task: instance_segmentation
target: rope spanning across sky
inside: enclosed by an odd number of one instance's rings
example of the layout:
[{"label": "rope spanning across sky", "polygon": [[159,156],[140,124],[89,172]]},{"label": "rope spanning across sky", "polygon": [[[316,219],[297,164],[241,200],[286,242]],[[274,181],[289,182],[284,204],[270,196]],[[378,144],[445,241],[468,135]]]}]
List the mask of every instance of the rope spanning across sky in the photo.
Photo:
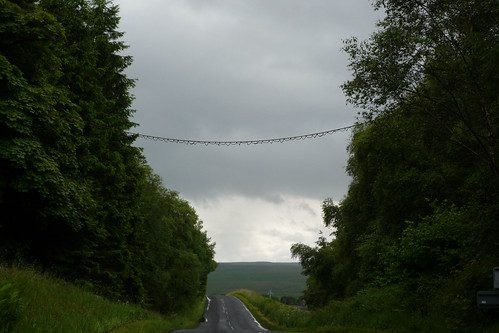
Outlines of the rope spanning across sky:
[{"label": "rope spanning across sky", "polygon": [[318,138],[338,132],[347,130],[360,125],[361,124],[356,124],[348,126],[329,130],[321,132],[307,134],[296,136],[266,139],[248,140],[224,141],[198,140],[185,139],[161,137],[139,133],[129,132],[129,134],[136,135],[141,138],[148,140],[179,144],[194,145],[203,145],[208,146],[212,145],[217,146],[230,146],[253,145],[265,144],[282,143],[292,141]]}]

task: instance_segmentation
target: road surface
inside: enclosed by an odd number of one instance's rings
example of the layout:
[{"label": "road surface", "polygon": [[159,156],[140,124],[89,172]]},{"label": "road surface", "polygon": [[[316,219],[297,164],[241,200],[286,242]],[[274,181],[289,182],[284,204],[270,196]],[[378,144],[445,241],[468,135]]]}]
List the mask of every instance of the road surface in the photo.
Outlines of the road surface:
[{"label": "road surface", "polygon": [[271,332],[261,327],[259,323],[258,323],[240,300],[232,296],[227,296],[218,295],[208,297],[206,310],[204,315],[205,321],[200,324],[196,329],[174,331],[177,333],[183,332],[188,333],[221,333],[225,332],[242,333],[256,333],[258,332],[267,333]]}]

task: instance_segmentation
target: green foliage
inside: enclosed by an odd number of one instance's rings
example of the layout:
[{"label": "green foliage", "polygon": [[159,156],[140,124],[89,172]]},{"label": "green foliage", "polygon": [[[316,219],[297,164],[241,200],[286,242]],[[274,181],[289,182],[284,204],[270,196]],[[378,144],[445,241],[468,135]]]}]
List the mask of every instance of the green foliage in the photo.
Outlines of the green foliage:
[{"label": "green foliage", "polygon": [[213,247],[192,207],[175,193],[163,188],[160,180],[147,166],[139,148],[132,146],[135,137],[127,132],[134,124],[130,121],[132,96],[129,92],[134,83],[124,73],[132,58],[122,55],[127,46],[120,40],[118,8],[107,0],[70,0],[14,1],[0,0],[0,257],[9,262],[27,262],[85,286],[113,299],[134,302],[165,312],[179,311],[204,294],[207,274],[215,268]]},{"label": "green foliage", "polygon": [[384,9],[386,16],[378,25],[379,29],[366,41],[359,44],[355,38],[346,42],[345,49],[350,56],[350,67],[355,77],[343,85],[344,91],[351,103],[364,108],[364,115],[369,118],[403,108],[412,113],[422,112],[433,121],[455,142],[484,163],[498,176],[497,143],[499,114],[497,89],[499,82],[497,59],[499,50],[497,33],[498,29],[499,6],[496,0],[422,1],[378,0],[375,5]]},{"label": "green foliage", "polygon": [[[359,43],[354,38],[347,41],[345,49],[349,54],[354,77],[342,86],[351,103],[363,108],[362,114],[368,122],[356,128],[349,149],[350,157],[347,168],[352,180],[346,197],[337,206],[329,199],[324,202],[324,224],[333,228],[335,238],[329,242],[322,237],[313,248],[296,243],[292,248],[292,254],[300,258],[308,279],[305,295],[310,307],[338,307],[326,313],[344,323],[353,323],[362,327],[457,330],[497,327],[497,319],[478,311],[475,302],[475,291],[490,289],[490,271],[499,261],[498,237],[499,199],[498,139],[499,131],[499,75],[497,61],[499,38],[499,3],[495,1],[408,1],[389,0],[374,2],[387,13],[377,30],[367,41]],[[390,311],[403,314],[395,321],[377,316],[386,316]],[[340,320],[334,313],[345,313],[345,318]],[[368,309],[363,315],[358,309]]]},{"label": "green foliage", "polygon": [[310,316],[309,312],[298,308],[285,305],[280,302],[261,295],[252,291],[246,290],[237,290],[230,293],[231,295],[235,296],[245,303],[245,304],[259,322],[261,324],[265,327],[272,330],[295,331],[303,330],[307,327]]},{"label": "green foliage", "polygon": [[[9,287],[1,287],[0,300],[10,299],[11,313],[16,313],[15,321],[12,321],[8,332],[80,332],[84,333],[97,332],[163,332],[181,328],[191,327],[197,324],[204,307],[204,302],[197,299],[189,311],[183,312],[175,316],[165,317],[157,313],[145,310],[135,305],[111,301],[91,293],[66,282],[47,275],[38,273],[30,269],[0,266],[0,285]],[[1,321],[3,329],[5,322]],[[1,311],[5,309],[2,304]]]},{"label": "green foliage", "polygon": [[314,312],[311,322],[313,326],[326,327],[330,325],[364,328],[375,330],[386,330],[398,332],[441,332],[446,331],[444,325],[438,320],[433,320],[433,318],[422,318],[420,314],[409,307],[403,300],[410,296],[403,287],[396,285],[392,285],[386,288],[371,288],[363,290],[353,297],[342,300],[336,300],[331,302],[326,306]]},{"label": "green foliage", "polygon": [[293,257],[299,257],[303,268],[303,274],[308,276],[306,283],[307,288],[304,292],[304,299],[308,305],[313,307],[318,306],[325,305],[329,299],[340,290],[331,284],[331,279],[332,275],[337,266],[333,264],[337,257],[336,249],[332,246],[326,246],[325,239],[320,239],[317,243],[318,246],[314,248],[301,244],[294,244],[291,249]]},{"label": "green foliage", "polygon": [[0,332],[9,332],[19,319],[20,313],[22,309],[22,301],[20,297],[19,293],[10,283],[0,282],[0,321],[1,325]]},{"label": "green foliage", "polygon": [[145,292],[145,303],[153,308],[166,312],[178,311],[190,306],[191,302],[205,295],[207,277],[208,273],[215,269],[216,264],[213,260],[214,252],[214,245],[209,242],[206,232],[202,231],[202,224],[192,207],[175,192],[165,189],[161,184],[161,180],[158,176],[153,174],[151,169],[146,167],[147,181],[142,193],[140,213],[144,217],[144,221],[137,233],[136,265],[140,270]]},{"label": "green foliage", "polygon": [[[2,208],[1,231],[3,248],[7,255],[20,252],[29,256],[28,246],[41,256],[65,241],[52,232],[55,224],[69,237],[82,227],[82,219],[88,208],[88,192],[77,176],[77,142],[82,124],[81,119],[68,97],[68,91],[59,81],[62,75],[59,51],[64,42],[64,30],[54,17],[38,6],[28,5],[21,7],[9,1],[1,1],[0,6],[0,72],[1,97],[0,102],[0,191],[0,204]],[[54,234],[49,242],[39,238],[39,233]]]},{"label": "green foliage", "polygon": [[283,304],[248,290],[239,290],[230,293],[242,300],[258,321],[268,329],[293,332],[380,332],[449,332],[453,331],[436,315],[424,316],[400,300],[411,297],[401,285],[392,285],[386,288],[371,288],[364,290],[353,297],[340,300],[331,301],[328,305],[314,310],[306,310]]},{"label": "green foliage", "polygon": [[[329,306],[318,311],[310,311],[287,305],[281,303],[248,290],[238,290],[231,293],[242,301],[260,323],[265,327],[274,330],[293,332],[348,332],[380,332],[380,325],[372,324],[365,325],[368,320],[374,321],[371,310],[378,314],[383,312],[385,321],[397,321],[391,312],[386,313],[382,303],[380,303],[381,307],[376,309],[367,309],[361,305],[362,301],[351,301],[337,302]],[[382,299],[385,304],[399,295],[398,294],[392,295],[387,299]],[[355,327],[360,324],[363,327],[369,327],[369,329]],[[378,315],[376,321],[379,322],[381,316]]]}]

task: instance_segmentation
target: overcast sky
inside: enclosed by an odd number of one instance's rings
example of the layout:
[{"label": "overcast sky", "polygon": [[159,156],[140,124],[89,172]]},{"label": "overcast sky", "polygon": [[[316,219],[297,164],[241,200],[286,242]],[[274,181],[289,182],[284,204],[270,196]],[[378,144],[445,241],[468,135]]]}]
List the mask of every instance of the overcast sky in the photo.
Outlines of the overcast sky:
[{"label": "overcast sky", "polygon": [[[350,77],[347,67],[348,58],[341,48],[344,39],[354,36],[364,39],[373,33],[377,17],[368,0],[303,1],[299,0],[191,0],[117,0],[122,18],[120,28],[125,33],[124,40],[130,46],[126,53],[135,59],[127,74],[137,80],[134,90],[134,121],[140,125],[134,131],[158,136],[204,140],[244,140],[298,135],[350,125],[356,120],[356,110],[346,104],[340,85]],[[216,261],[291,261],[289,246],[297,242],[313,245],[322,227],[321,202],[328,196],[337,201],[343,199],[350,181],[345,171],[350,132],[342,132],[318,139],[269,145],[225,147],[188,146],[137,140],[151,166],[163,179],[166,186],[177,191],[194,206],[212,240],[216,242]]]}]

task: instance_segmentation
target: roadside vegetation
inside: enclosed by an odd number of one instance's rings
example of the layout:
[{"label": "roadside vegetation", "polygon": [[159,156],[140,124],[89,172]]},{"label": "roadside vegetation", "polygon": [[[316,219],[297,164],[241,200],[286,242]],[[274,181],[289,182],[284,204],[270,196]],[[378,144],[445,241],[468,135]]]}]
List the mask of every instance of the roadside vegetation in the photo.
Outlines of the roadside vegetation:
[{"label": "roadside vegetation", "polygon": [[[147,164],[141,150],[133,145],[136,136],[127,132],[133,128],[130,90],[134,82],[124,74],[132,59],[125,55],[126,46],[121,40],[123,34],[117,30],[119,19],[117,6],[106,0],[68,0],[14,1],[0,0],[0,262],[10,265],[33,267],[107,298],[106,300],[61,284],[54,285],[30,271],[2,270],[6,282],[1,285],[2,302],[0,310],[6,321],[14,322],[17,317],[21,318],[16,326],[19,331],[31,332],[26,325],[39,325],[47,331],[59,331],[48,325],[81,325],[81,331],[105,331],[133,320],[143,319],[161,322],[161,317],[136,307],[110,302],[115,301],[133,304],[167,315],[187,312],[205,295],[207,276],[215,267],[214,248],[193,208],[175,192],[165,188],[161,180]],[[80,307],[73,302],[89,302],[94,304]],[[74,295],[74,299],[64,297],[67,292]],[[51,300],[52,308],[44,303]]]},{"label": "roadside vegetation", "polygon": [[[446,322],[442,322],[440,314],[434,314],[430,316],[422,316],[417,310],[401,307],[402,290],[376,289],[378,290],[369,290],[349,298],[331,302],[326,306],[315,309],[307,309],[286,305],[276,300],[249,290],[239,290],[229,293],[241,300],[252,313],[262,326],[271,330],[291,332],[388,332],[455,332],[456,330],[449,328]],[[461,330],[467,332],[498,332],[499,325],[490,325],[486,327]]]},{"label": "roadside vegetation", "polygon": [[[271,330],[293,332],[336,332],[340,333],[345,332],[359,333],[368,332],[393,332],[390,330],[384,330],[380,329],[379,325],[370,325],[368,320],[373,320],[373,316],[365,316],[371,309],[363,308],[360,306],[354,306],[353,302],[338,304],[316,311],[312,311],[302,308],[286,305],[278,301],[248,290],[238,290],[230,293],[230,294],[240,299],[252,313],[262,326]],[[378,316],[377,320],[387,320]]]},{"label": "roadside vegetation", "polygon": [[31,269],[0,266],[0,332],[117,332],[123,333],[127,332],[162,333],[177,329],[197,326],[204,309],[204,298],[198,299],[190,309],[173,315],[165,316],[158,313],[146,310],[139,306],[127,303],[111,301],[103,297],[94,294],[72,284],[45,274],[41,274]]},{"label": "roadside vegetation", "polygon": [[324,223],[331,228],[332,239],[321,237],[313,247],[296,243],[290,251],[300,260],[308,283],[303,297],[320,322],[329,318],[332,324],[373,328],[420,331],[499,331],[499,321],[496,310],[486,311],[477,308],[476,291],[492,289],[492,268],[499,265],[499,108],[499,2],[494,0],[424,1],[374,1],[374,5],[386,13],[373,34],[367,41],[347,40],[345,49],[349,56],[353,78],[342,86],[350,103],[361,108],[359,123],[351,139],[347,169],[352,178],[347,194],[340,202],[329,198],[323,202]]},{"label": "roadside vegetation", "polygon": [[228,294],[238,298],[242,301],[261,325],[271,330],[297,332],[306,330],[309,326],[310,315],[308,311],[303,310],[296,307],[288,306],[275,299],[268,298],[256,292],[248,290],[239,289]]}]

